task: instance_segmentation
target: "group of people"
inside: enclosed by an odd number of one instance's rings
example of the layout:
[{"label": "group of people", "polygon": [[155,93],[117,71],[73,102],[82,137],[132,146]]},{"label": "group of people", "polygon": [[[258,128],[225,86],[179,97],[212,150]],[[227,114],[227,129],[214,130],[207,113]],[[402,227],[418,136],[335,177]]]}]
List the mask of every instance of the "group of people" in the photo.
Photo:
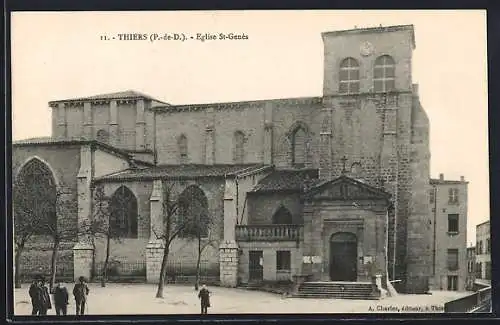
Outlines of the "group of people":
[{"label": "group of people", "polygon": [[[43,277],[37,277],[30,286],[29,290],[32,306],[32,315],[47,315],[47,310],[52,309],[52,305],[50,297],[49,290],[46,285]],[[53,301],[56,313],[56,315],[67,315],[67,305],[69,305],[69,295],[66,288],[62,282],[58,282],[53,291]],[[89,290],[84,277],[80,277],[73,290],[73,295],[75,300],[76,310],[76,315],[84,315],[86,303]]]},{"label": "group of people", "polygon": [[[49,290],[46,285],[43,277],[37,277],[30,286],[29,290],[29,294],[31,298],[32,308],[32,315],[47,315],[47,311],[52,308]],[[84,277],[80,277],[74,287],[73,291],[76,307],[76,315],[84,315],[89,290]],[[67,315],[67,305],[69,305],[69,295],[66,288],[62,282],[58,282],[53,291],[53,299],[56,315]],[[198,294],[201,304],[201,314],[207,314],[210,306],[210,292],[205,285],[203,285]]]}]

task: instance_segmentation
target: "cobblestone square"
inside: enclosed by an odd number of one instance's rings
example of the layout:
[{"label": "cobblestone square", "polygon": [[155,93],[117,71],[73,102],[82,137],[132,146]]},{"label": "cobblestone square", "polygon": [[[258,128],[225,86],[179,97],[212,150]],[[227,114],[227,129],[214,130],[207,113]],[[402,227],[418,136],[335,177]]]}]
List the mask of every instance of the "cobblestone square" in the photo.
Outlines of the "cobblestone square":
[{"label": "cobblestone square", "polygon": [[[208,287],[211,292],[211,306],[208,313],[215,314],[249,314],[334,313],[407,312],[443,312],[443,307],[445,302],[464,296],[464,292],[433,291],[431,295],[402,295],[377,301],[361,300],[317,299],[285,298],[275,294],[241,289],[233,289],[217,287]],[[90,293],[88,303],[88,312],[92,315],[98,315],[117,314],[121,315],[142,314],[198,314],[200,310],[200,304],[197,298],[197,293],[192,286],[169,285],[165,287],[164,299],[155,299],[156,286],[147,284],[108,284],[105,289],[96,284],[90,284]],[[23,288],[15,290],[15,315],[30,315],[31,307],[27,284]],[[70,304],[68,308],[68,314],[75,315],[75,302],[70,298]],[[55,309],[50,309],[48,315],[55,315]],[[72,285],[68,285],[68,291],[72,291]]]}]

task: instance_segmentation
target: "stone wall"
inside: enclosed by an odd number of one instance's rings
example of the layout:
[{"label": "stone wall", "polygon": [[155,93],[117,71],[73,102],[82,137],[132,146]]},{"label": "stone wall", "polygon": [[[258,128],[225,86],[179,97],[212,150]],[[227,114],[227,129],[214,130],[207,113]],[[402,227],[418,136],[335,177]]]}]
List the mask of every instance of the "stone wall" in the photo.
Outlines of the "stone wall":
[{"label": "stone wall", "polygon": [[[46,164],[52,171],[58,188],[68,192],[66,198],[69,209],[64,209],[64,218],[59,218],[58,223],[69,228],[77,227],[78,217],[77,210],[72,208],[77,204],[76,187],[76,177],[79,170],[80,158],[80,148],[76,145],[58,146],[60,145],[26,145],[18,146],[14,145],[12,160],[13,183],[21,168],[32,159],[39,159]],[[21,273],[30,274],[41,272],[48,275],[50,271],[50,267],[52,244],[52,239],[47,236],[34,236],[27,244],[25,251],[22,254],[20,265]],[[67,273],[72,273],[73,267],[73,257],[72,247],[76,241],[76,237],[73,242],[66,243],[62,245],[58,260],[58,266]]]},{"label": "stone wall", "polygon": [[[369,92],[373,85],[373,66],[376,58],[381,55],[388,54],[392,56],[396,63],[396,89],[401,90],[411,90],[412,51],[414,46],[414,39],[413,30],[403,29],[403,30],[387,32],[358,32],[354,30],[350,33],[323,33],[323,39],[325,52],[324,59],[324,73],[323,92],[325,96],[333,95],[337,93],[339,88],[338,82],[339,78],[339,72],[338,68],[342,60],[348,57],[354,58],[359,61],[360,69],[360,77],[361,81],[360,88],[360,92]],[[373,47],[373,52],[368,55],[362,55],[361,50],[363,43],[369,41]]]},{"label": "stone wall", "polygon": [[293,224],[303,224],[303,218],[302,214],[303,204],[300,200],[300,194],[268,193],[263,194],[253,194],[248,196],[249,219],[248,222],[249,225],[259,225],[272,224],[273,222],[272,218],[275,212],[282,206],[288,209],[292,215]]},{"label": "stone wall", "polygon": [[230,287],[236,287],[238,284],[238,270],[239,252],[239,248],[236,242],[232,241],[224,241],[220,246],[220,282],[221,286]]},{"label": "stone wall", "polygon": [[[114,194],[116,190],[122,186],[127,187],[134,194],[137,201],[138,209],[138,238],[141,238],[145,240],[149,239],[150,235],[150,203],[149,201],[153,187],[151,181],[130,181],[126,182],[122,182],[98,183],[103,185],[105,194],[110,197]],[[138,242],[134,244],[132,239],[131,245],[140,247],[140,249],[144,250],[144,246]]]},{"label": "stone wall", "polygon": [[151,100],[147,99],[121,100],[86,100],[62,102],[52,104],[52,132],[53,136],[59,139],[79,138],[92,139],[96,139],[99,131],[105,131],[109,135],[109,139],[108,143],[119,148],[130,150],[137,150],[152,149],[154,146],[154,133],[151,132],[154,125],[153,113],[149,109],[152,104]]},{"label": "stone wall", "polygon": [[[159,248],[159,242],[151,231],[151,203],[150,199],[153,192],[153,186],[152,182],[141,181],[129,182],[119,183],[115,182],[104,184],[106,194],[111,196],[118,187],[123,185],[128,187],[135,195],[138,201],[138,238],[125,238],[117,242],[113,241],[111,247],[111,254],[114,259],[132,263],[140,261],[146,261],[148,266],[152,264],[153,270],[148,270],[148,282],[153,281],[159,277],[159,272],[154,265],[163,254],[163,250]],[[210,273],[216,273],[219,266],[219,242],[223,235],[223,202],[224,184],[223,180],[205,180],[201,179],[197,182],[193,181],[180,181],[164,182],[164,187],[170,188],[174,198],[189,186],[194,185],[199,186],[206,195],[209,205],[209,214],[212,218],[213,223],[210,227],[210,239],[215,242],[203,250],[201,261]],[[186,269],[192,269],[196,264],[198,252],[197,240],[177,237],[170,245],[169,264]],[[104,238],[97,242],[96,261],[103,261],[105,254]]]},{"label": "stone wall", "polygon": [[[318,256],[322,257],[321,263],[304,264],[302,273],[313,275],[313,279],[317,281],[330,281],[330,239],[333,234],[340,232],[348,232],[354,234],[357,238],[357,281],[369,281],[370,277],[369,263],[375,263],[377,268],[382,275],[386,275],[386,215],[385,208],[379,203],[358,200],[359,208],[354,207],[346,202],[342,203],[338,202],[314,202],[306,204],[304,218],[304,240],[301,247],[305,256]],[[374,210],[364,208],[372,205],[378,207]]]},{"label": "stone wall", "polygon": [[[241,251],[239,258],[238,271],[239,282],[244,283],[248,283],[249,279],[249,251],[263,251],[263,281],[281,281],[292,280],[293,275],[301,274],[303,252],[296,242],[286,241],[288,242],[270,242],[260,241],[258,242],[240,242],[239,244]],[[291,257],[291,268],[289,273],[277,272],[277,251],[290,251]]]}]

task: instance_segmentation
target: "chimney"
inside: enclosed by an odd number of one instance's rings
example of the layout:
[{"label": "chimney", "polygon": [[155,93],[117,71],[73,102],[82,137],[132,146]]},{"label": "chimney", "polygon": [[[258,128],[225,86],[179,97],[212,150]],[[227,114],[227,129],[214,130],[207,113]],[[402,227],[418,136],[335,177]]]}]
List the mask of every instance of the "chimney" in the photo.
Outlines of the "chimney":
[{"label": "chimney", "polygon": [[460,176],[460,180],[461,182],[465,182],[465,177],[464,176]]},{"label": "chimney", "polygon": [[445,174],[441,173],[439,175],[439,180],[443,181],[444,179],[444,175]]},{"label": "chimney", "polygon": [[418,96],[419,94],[419,85],[417,84],[412,84],[413,95]]}]

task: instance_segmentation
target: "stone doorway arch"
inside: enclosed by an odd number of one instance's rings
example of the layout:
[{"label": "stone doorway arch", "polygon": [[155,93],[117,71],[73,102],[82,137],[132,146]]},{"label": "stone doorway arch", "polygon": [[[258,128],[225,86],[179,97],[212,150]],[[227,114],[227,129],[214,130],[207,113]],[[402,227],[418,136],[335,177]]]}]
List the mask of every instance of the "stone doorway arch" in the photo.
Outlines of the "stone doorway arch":
[{"label": "stone doorway arch", "polygon": [[357,244],[358,239],[356,235],[350,232],[336,232],[330,238],[330,280],[335,281],[357,281],[357,259],[358,261]]}]

